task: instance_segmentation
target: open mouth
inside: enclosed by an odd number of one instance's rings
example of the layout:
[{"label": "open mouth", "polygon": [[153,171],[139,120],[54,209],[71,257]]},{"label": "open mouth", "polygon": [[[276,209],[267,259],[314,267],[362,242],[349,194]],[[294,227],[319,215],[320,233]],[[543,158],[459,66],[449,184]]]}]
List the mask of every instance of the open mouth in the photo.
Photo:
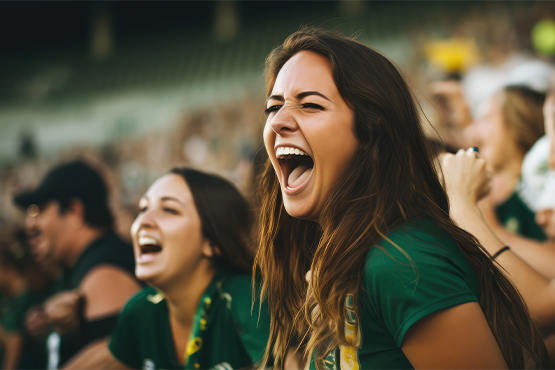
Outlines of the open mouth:
[{"label": "open mouth", "polygon": [[153,238],[147,237],[139,237],[138,239],[138,243],[141,254],[141,255],[152,254],[160,252],[162,248],[159,242]]},{"label": "open mouth", "polygon": [[313,170],[314,162],[312,158],[306,153],[298,148],[288,147],[280,147],[276,149],[276,156],[279,162],[286,183],[283,185],[292,190],[299,188],[307,182]]}]

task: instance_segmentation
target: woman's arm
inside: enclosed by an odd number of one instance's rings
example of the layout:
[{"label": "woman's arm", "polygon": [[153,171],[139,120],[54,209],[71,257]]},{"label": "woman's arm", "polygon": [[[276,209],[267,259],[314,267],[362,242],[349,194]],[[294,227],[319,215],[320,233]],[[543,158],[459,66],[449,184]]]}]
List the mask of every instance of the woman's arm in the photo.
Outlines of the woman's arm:
[{"label": "woman's arm", "polygon": [[[461,227],[475,236],[488,251],[492,255],[502,249],[504,245],[491,230],[486,223],[476,203],[478,199],[477,195],[487,181],[485,174],[485,162],[474,154],[467,151],[463,153],[459,153],[455,156],[447,154],[443,157],[442,164],[445,179],[446,189],[451,205],[450,214],[453,220]],[[555,332],[555,283],[547,280],[516,255],[509,250],[499,255],[496,260],[508,273],[527,304],[531,315],[538,327],[544,334]]]},{"label": "woman's arm", "polygon": [[517,235],[505,229],[498,221],[494,210],[494,206],[488,203],[488,199],[484,199],[479,205],[483,217],[487,224],[498,238],[506,245],[510,245],[512,251],[520,257],[524,261],[544,277],[549,280],[555,279],[555,269],[552,267],[555,266],[555,245],[551,242],[541,242],[528,238]]},{"label": "woman's arm", "polygon": [[550,149],[548,162],[551,169],[555,170],[555,96],[552,91],[546,98],[543,109],[545,132],[549,139],[550,145]]},{"label": "woman's arm", "polygon": [[74,356],[72,358],[62,369],[130,369],[115,358],[110,351],[107,345],[109,339],[105,338],[92,343],[87,346]]},{"label": "woman's arm", "polygon": [[[487,224],[502,242],[511,246],[512,251],[543,276],[549,280],[555,279],[555,247],[554,243],[550,242],[540,242],[517,235],[507,230],[498,222],[491,199],[484,199],[480,204],[480,208]],[[555,96],[552,92],[546,99],[543,108],[545,131],[550,143],[550,150],[548,160],[550,168],[555,169]]]},{"label": "woman's arm", "polygon": [[506,363],[481,309],[477,302],[469,302],[433,313],[413,325],[408,331],[402,344],[401,348],[407,358],[415,369],[507,369]]},{"label": "woman's arm", "polygon": [[[538,327],[544,334],[549,333],[555,333],[555,280],[548,280],[531,267],[514,253],[509,250],[502,253],[496,260],[508,273],[511,279],[523,297],[529,309],[531,316]],[[499,251],[505,246],[489,228],[483,219],[479,209],[471,204],[459,205],[452,204],[453,216],[454,221],[466,230],[474,235],[488,251],[492,255]]]}]

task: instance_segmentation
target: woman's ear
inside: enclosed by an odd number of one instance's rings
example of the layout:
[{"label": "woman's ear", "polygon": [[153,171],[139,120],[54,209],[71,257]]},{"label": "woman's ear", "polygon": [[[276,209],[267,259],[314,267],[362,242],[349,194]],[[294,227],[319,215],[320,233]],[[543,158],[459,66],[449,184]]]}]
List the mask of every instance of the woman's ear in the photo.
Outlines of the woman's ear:
[{"label": "woman's ear", "polygon": [[221,251],[217,246],[213,245],[210,241],[206,240],[203,246],[202,251],[205,257],[209,258],[213,258],[215,256],[220,256],[222,255]]},{"label": "woman's ear", "polygon": [[211,246],[213,253],[213,255],[217,256],[221,256],[222,254],[220,248],[216,246],[212,245]]}]

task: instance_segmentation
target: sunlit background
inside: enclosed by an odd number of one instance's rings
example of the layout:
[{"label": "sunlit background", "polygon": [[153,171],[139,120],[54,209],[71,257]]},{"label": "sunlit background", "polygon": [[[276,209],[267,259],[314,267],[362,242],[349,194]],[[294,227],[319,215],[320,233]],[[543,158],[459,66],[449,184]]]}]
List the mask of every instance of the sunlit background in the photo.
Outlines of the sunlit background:
[{"label": "sunlit background", "polygon": [[[0,2],[0,227],[21,223],[22,214],[12,206],[13,193],[36,185],[50,166],[78,157],[84,157],[101,167],[110,184],[122,234],[126,233],[138,199],[153,179],[176,165],[187,165],[225,175],[246,193],[251,191],[253,162],[260,146],[264,119],[264,59],[271,50],[303,24],[341,30],[345,35],[357,34],[359,40],[381,51],[396,63],[415,92],[428,120],[447,144],[454,143],[452,127],[468,124],[480,101],[500,86],[508,70],[532,57],[549,62],[555,52],[555,2],[515,2],[332,1],[318,2],[226,1],[204,2]],[[465,117],[447,117],[441,114],[435,89],[447,89],[432,82],[461,80],[470,110]]]}]

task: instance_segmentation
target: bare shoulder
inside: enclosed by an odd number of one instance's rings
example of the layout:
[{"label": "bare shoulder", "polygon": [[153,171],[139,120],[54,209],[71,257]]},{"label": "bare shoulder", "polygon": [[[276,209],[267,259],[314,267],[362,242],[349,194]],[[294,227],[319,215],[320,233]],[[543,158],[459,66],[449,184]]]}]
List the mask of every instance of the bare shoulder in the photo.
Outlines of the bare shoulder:
[{"label": "bare shoulder", "polygon": [[443,309],[425,317],[411,327],[404,339],[401,348],[415,369],[424,368],[430,369],[439,368],[470,368],[493,369],[507,369],[506,363],[481,309],[477,302],[470,302]]}]

